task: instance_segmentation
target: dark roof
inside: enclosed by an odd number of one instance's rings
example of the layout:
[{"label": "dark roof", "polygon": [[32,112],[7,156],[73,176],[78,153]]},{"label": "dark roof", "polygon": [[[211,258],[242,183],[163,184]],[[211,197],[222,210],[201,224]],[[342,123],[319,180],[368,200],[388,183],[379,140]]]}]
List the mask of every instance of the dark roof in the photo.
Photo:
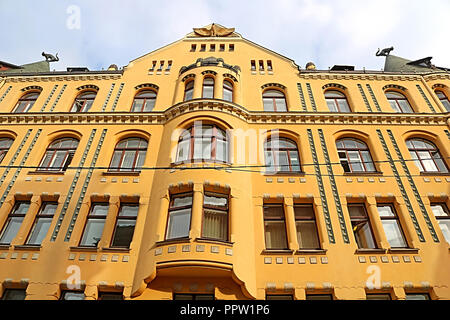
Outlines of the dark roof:
[{"label": "dark roof", "polygon": [[446,71],[450,71],[450,69],[446,68],[438,67],[434,66],[431,62],[432,57],[428,57],[420,59],[413,61],[393,55],[389,54],[386,58],[385,62],[384,71],[387,72],[410,72],[429,73]]},{"label": "dark roof", "polygon": [[[45,61],[40,61],[22,65],[18,66],[7,63],[3,65],[8,65],[11,69],[0,71],[0,73],[20,73],[41,72],[49,72],[50,70],[50,66],[49,62],[44,60]],[[3,63],[4,62],[0,62],[2,65]]]}]

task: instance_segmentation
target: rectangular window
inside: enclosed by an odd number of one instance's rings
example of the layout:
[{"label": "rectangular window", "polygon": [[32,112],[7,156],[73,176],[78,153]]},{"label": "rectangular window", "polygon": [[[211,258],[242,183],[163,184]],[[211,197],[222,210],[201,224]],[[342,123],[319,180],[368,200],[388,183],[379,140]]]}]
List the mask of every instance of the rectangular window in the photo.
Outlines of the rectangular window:
[{"label": "rectangular window", "polygon": [[160,65],[158,69],[156,70],[158,71],[162,71],[164,63],[163,59],[161,62],[160,60]]},{"label": "rectangular window", "polygon": [[9,289],[5,289],[3,293],[2,300],[25,300],[26,296],[26,290],[24,289],[11,289],[7,288]]},{"label": "rectangular window", "polygon": [[266,296],[266,300],[294,300],[293,295],[277,295],[267,294]]},{"label": "rectangular window", "polygon": [[431,207],[433,213],[436,218],[440,228],[447,242],[450,243],[450,215],[449,210],[446,204],[444,203],[433,203],[432,202]]},{"label": "rectangular window", "polygon": [[201,51],[203,52],[206,51],[206,44],[202,44],[200,50]]},{"label": "rectangular window", "polygon": [[220,44],[219,51],[225,51],[225,44]]},{"label": "rectangular window", "polygon": [[100,241],[102,234],[109,207],[109,203],[93,203],[90,210],[86,223],[82,238],[81,237],[80,246],[87,247],[97,247],[99,241]]},{"label": "rectangular window", "polygon": [[24,218],[30,206],[30,201],[20,201],[15,204],[12,210],[8,216],[3,229],[0,234],[0,244],[4,244],[6,245],[10,244],[17,234]]},{"label": "rectangular window", "polygon": [[165,71],[167,72],[171,70],[172,64],[172,60],[170,60],[169,59],[168,64]]},{"label": "rectangular window", "polygon": [[260,71],[264,71],[264,65],[263,60],[259,60],[259,69]]},{"label": "rectangular window", "polygon": [[129,248],[131,242],[133,237],[137,217],[139,208],[139,204],[123,203],[125,204],[121,204],[117,218],[112,239],[111,246],[113,248]]},{"label": "rectangular window", "polygon": [[210,51],[215,51],[215,44],[211,44],[210,47]]},{"label": "rectangular window", "polygon": [[194,52],[196,51],[196,44],[191,44],[191,50],[189,51]]},{"label": "rectangular window", "polygon": [[300,249],[320,249],[320,245],[319,240],[313,205],[309,204],[295,204],[294,207],[295,218],[297,233],[297,237]]},{"label": "rectangular window", "polygon": [[352,227],[357,244],[359,249],[373,249],[377,248],[374,238],[369,219],[364,204],[348,204],[348,209],[350,216]]},{"label": "rectangular window", "polygon": [[431,300],[429,294],[427,293],[406,293],[406,300]]},{"label": "rectangular window", "polygon": [[215,300],[214,294],[190,294],[178,293],[174,293],[173,296],[173,300]]},{"label": "rectangular window", "polygon": [[271,60],[267,60],[267,70],[269,71],[273,71],[272,64]]},{"label": "rectangular window", "polygon": [[152,67],[148,70],[150,71],[154,71],[155,67],[156,67],[157,61],[153,61],[152,63]]},{"label": "rectangular window", "polygon": [[66,290],[68,291],[62,291],[61,295],[60,300],[84,300],[85,298],[85,296],[84,292],[76,291],[70,291]]},{"label": "rectangular window", "polygon": [[366,294],[366,300],[392,300],[391,297],[391,295],[387,293],[388,294],[384,294],[372,293],[370,294]]},{"label": "rectangular window", "polygon": [[229,44],[229,51],[234,51],[234,44]]},{"label": "rectangular window", "polygon": [[207,238],[218,240],[227,241],[228,239],[228,196],[223,194],[211,193],[205,193],[204,197],[203,210],[203,214],[202,237]]},{"label": "rectangular window", "polygon": [[166,234],[166,240],[187,237],[189,236],[191,217],[193,195],[191,191],[190,193],[178,194],[171,196]]},{"label": "rectangular window", "polygon": [[123,300],[123,293],[121,292],[99,292],[98,296],[98,300]]},{"label": "rectangular window", "polygon": [[392,204],[378,204],[377,207],[378,211],[385,233],[387,239],[389,243],[392,248],[407,248],[408,246],[403,233],[398,217]]},{"label": "rectangular window", "polygon": [[286,231],[285,216],[284,211],[283,204],[267,204],[263,206],[264,216],[265,239],[266,249],[288,249]]},{"label": "rectangular window", "polygon": [[256,71],[256,64],[255,60],[251,60],[251,71]]},{"label": "rectangular window", "polygon": [[39,212],[35,219],[34,223],[28,238],[26,242],[27,245],[40,245],[47,234],[49,228],[53,219],[58,203],[54,202],[43,202]]},{"label": "rectangular window", "polygon": [[306,294],[306,300],[333,300],[333,296],[330,294]]}]

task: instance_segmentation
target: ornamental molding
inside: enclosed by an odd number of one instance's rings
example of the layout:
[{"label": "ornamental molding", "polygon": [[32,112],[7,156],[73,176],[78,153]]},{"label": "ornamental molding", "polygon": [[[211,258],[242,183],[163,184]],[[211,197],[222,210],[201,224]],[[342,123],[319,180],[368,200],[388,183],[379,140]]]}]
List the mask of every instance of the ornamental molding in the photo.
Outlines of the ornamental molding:
[{"label": "ornamental molding", "polygon": [[374,113],[344,113],[338,114],[330,112],[260,112],[250,111],[238,105],[221,100],[207,99],[200,99],[180,103],[169,108],[165,111],[157,112],[134,113],[130,112],[104,112],[72,113],[68,112],[30,113],[4,113],[0,114],[0,125],[38,125],[55,124],[66,125],[89,124],[94,125],[121,124],[125,125],[148,124],[164,125],[180,116],[190,113],[205,112],[209,114],[216,112],[235,117],[250,124],[291,124],[295,125],[304,124],[318,125],[325,124],[350,125],[391,125],[395,124],[406,125],[437,126],[435,125],[446,126],[450,118],[450,113],[440,114],[422,114]]},{"label": "ornamental molding", "polygon": [[439,84],[434,84],[432,87],[432,89],[441,88],[443,89],[447,87],[446,85],[438,83]]},{"label": "ornamental molding", "polygon": [[286,90],[286,87],[284,85],[277,83],[268,83],[263,85],[262,84],[261,89],[270,88],[275,88],[273,87],[279,88],[283,90]]},{"label": "ornamental molding", "polygon": [[95,85],[89,84],[88,85],[84,85],[77,88],[75,88],[79,91],[85,90],[88,89],[92,89],[96,91],[99,91],[99,87]]},{"label": "ornamental molding", "polygon": [[137,90],[144,88],[151,88],[156,90],[157,92],[159,89],[159,88],[156,84],[148,83],[145,83],[138,85],[134,87],[136,91]]},{"label": "ornamental molding", "polygon": [[43,88],[39,86],[34,86],[34,85],[32,86],[28,86],[21,89],[22,92],[33,90],[37,90],[41,92],[42,92]]},{"label": "ornamental molding", "polygon": [[195,74],[190,74],[186,75],[186,76],[182,78],[182,82],[184,82],[188,79],[193,78],[195,78]]},{"label": "ornamental molding", "polygon": [[212,70],[206,70],[201,72],[202,75],[211,74],[215,76],[217,75],[217,72],[216,72]]},{"label": "ornamental molding", "polygon": [[448,73],[442,73],[440,74],[432,74],[426,75],[422,78],[427,81],[434,80],[450,80],[450,74]]},{"label": "ornamental molding", "polygon": [[224,78],[228,78],[234,81],[234,82],[238,82],[238,80],[232,75],[228,73],[224,73],[223,76]]},{"label": "ornamental molding", "polygon": [[389,85],[385,85],[382,89],[383,91],[389,89],[395,89],[403,91],[407,91],[408,90],[404,87],[399,85],[391,84],[387,84]]},{"label": "ornamental molding", "polygon": [[39,76],[4,76],[5,83],[33,82],[49,82],[70,81],[81,81],[104,80],[115,80],[119,79],[123,76],[119,74],[100,75],[59,75],[51,76],[47,75]]},{"label": "ornamental molding", "polygon": [[308,73],[299,73],[299,78],[309,80],[369,80],[392,81],[420,81],[422,77],[417,75],[401,75],[379,74],[342,74]]},{"label": "ornamental molding", "polygon": [[334,83],[329,83],[323,86],[322,87],[323,90],[330,88],[338,88],[345,91],[347,88],[344,86],[340,84]]}]

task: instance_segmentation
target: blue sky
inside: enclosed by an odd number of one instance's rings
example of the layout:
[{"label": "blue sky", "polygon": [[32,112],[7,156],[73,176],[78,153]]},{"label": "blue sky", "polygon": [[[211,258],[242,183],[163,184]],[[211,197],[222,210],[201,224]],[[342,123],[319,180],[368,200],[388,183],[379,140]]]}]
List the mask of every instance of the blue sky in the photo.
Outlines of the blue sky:
[{"label": "blue sky", "polygon": [[129,0],[125,1],[113,0],[0,0],[0,34],[2,41],[0,48],[0,60],[16,64],[23,64],[42,60],[41,52],[58,53],[60,62],[50,64],[52,69],[63,70],[69,66],[86,66],[92,70],[106,68],[113,63],[121,67],[127,65],[131,60],[181,38],[191,31],[193,27],[201,27],[213,22],[235,28],[243,37],[293,59],[302,68],[311,60],[322,70],[337,64],[355,65],[357,69],[381,70],[385,59],[375,56],[376,49],[394,46],[393,54],[413,60],[433,55],[434,65],[450,67],[450,43],[447,35],[450,28],[450,0],[379,0],[375,1],[353,0],[264,0],[254,1],[232,0],[223,1],[213,0]]}]

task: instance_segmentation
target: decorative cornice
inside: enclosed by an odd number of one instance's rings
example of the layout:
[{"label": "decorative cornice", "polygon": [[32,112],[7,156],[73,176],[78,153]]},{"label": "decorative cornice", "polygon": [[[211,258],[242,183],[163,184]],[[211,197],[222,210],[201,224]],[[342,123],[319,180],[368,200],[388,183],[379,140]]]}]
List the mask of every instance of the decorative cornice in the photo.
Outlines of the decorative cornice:
[{"label": "decorative cornice", "polygon": [[224,73],[223,76],[225,78],[229,78],[235,82],[238,82],[238,80],[232,75],[228,73]]},{"label": "decorative cornice", "polygon": [[87,84],[89,85],[84,85],[77,88],[78,92],[79,91],[87,89],[92,89],[96,91],[99,91],[99,87],[95,85]]},{"label": "decorative cornice", "polygon": [[32,86],[28,86],[21,89],[22,93],[23,92],[31,90],[37,90],[41,92],[43,89],[42,87],[33,85]]},{"label": "decorative cornice", "polygon": [[434,84],[432,87],[433,90],[437,88],[446,88],[447,86],[443,84],[437,83],[439,84]]},{"label": "decorative cornice", "polygon": [[298,77],[302,79],[313,80],[370,80],[393,81],[420,81],[422,77],[419,75],[413,75],[407,74],[409,75],[383,74],[376,74],[372,73],[370,74],[360,73],[356,74],[352,73],[346,74],[319,73],[318,73],[299,73]]},{"label": "decorative cornice", "polygon": [[16,125],[51,124],[69,124],[73,125],[80,124],[164,124],[188,113],[201,112],[217,112],[230,115],[252,124],[270,124],[274,123],[289,124],[326,124],[349,125],[394,125],[392,124],[431,126],[440,125],[446,126],[450,118],[450,113],[440,114],[405,114],[372,112],[374,113],[344,113],[322,112],[260,112],[250,111],[238,105],[221,100],[209,99],[195,99],[172,106],[163,112],[145,112],[141,113],[125,112],[99,112],[77,113],[64,112],[40,113],[6,113],[0,114],[0,124]]},{"label": "decorative cornice", "polygon": [[424,80],[428,81],[433,80],[450,80],[450,73],[442,73],[438,74],[431,74],[423,76]]},{"label": "decorative cornice", "polygon": [[399,85],[391,84],[387,84],[389,85],[385,85],[382,89],[383,91],[387,89],[397,89],[402,91],[406,91],[408,90],[404,87]]},{"label": "decorative cornice", "polygon": [[144,83],[139,85],[138,85],[134,87],[137,91],[138,90],[142,88],[152,88],[156,90],[157,92],[159,89],[160,88],[156,85],[151,83]]},{"label": "decorative cornice", "polygon": [[287,88],[283,85],[278,83],[268,83],[263,85],[262,84],[261,89],[263,89],[271,87],[275,87],[280,88],[284,90]]},{"label": "decorative cornice", "polygon": [[182,78],[182,82],[184,82],[188,79],[193,78],[195,78],[195,74],[190,74],[186,75],[186,76]]},{"label": "decorative cornice", "polygon": [[216,74],[217,76],[217,72],[216,72],[212,70],[207,70],[200,72],[203,74],[201,75],[211,74],[215,76]]},{"label": "decorative cornice", "polygon": [[9,75],[4,79],[6,83],[32,82],[45,82],[76,81],[81,81],[104,80],[116,80],[121,78],[123,74],[85,74],[87,75],[76,74],[70,75],[72,74],[49,75],[23,75],[11,76]]},{"label": "decorative cornice", "polygon": [[334,83],[329,83],[325,85],[321,88],[324,90],[328,88],[338,88],[344,90],[348,89],[344,86],[340,84]]}]

